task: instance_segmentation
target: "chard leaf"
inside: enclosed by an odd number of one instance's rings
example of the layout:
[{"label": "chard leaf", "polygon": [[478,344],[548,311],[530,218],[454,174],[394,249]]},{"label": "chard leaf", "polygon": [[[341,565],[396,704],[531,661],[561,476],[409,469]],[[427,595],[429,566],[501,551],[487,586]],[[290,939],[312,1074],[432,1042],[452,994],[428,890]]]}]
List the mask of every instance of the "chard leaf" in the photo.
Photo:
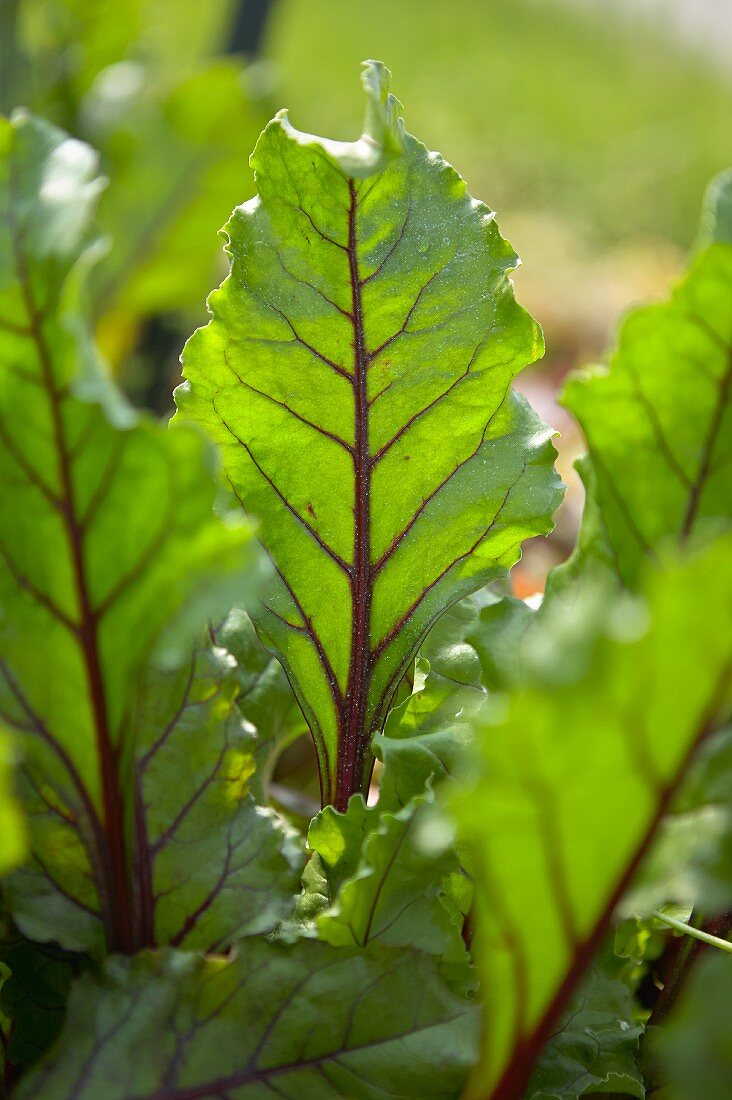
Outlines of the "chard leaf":
[{"label": "chard leaf", "polygon": [[670,812],[661,824],[658,836],[623,907],[635,915],[649,914],[669,903],[680,906],[688,912],[694,909],[710,915],[732,910],[732,744],[732,729],[725,729],[707,742],[699,752]]},{"label": "chard leaf", "polygon": [[269,931],[290,911],[304,856],[288,840],[283,826],[272,811],[258,806],[249,793],[256,769],[255,744],[233,701],[238,687],[233,660],[221,651],[202,650],[184,668],[165,675],[156,670],[144,680],[136,718],[137,739],[134,868],[142,908],[146,903],[150,942],[207,950],[220,950],[242,936]]},{"label": "chard leaf", "polygon": [[221,446],[226,477],[244,509],[260,519],[260,536],[276,567],[273,586],[256,617],[259,634],[281,659],[311,729],[318,753],[323,801],[344,810],[352,793],[369,787],[372,736],[383,728],[390,701],[427,628],[446,607],[496,577],[517,560],[522,540],[547,531],[560,498],[549,432],[510,386],[513,376],[542,351],[538,327],[515,302],[508,274],[519,261],[497,230],[492,212],[469,196],[464,182],[446,162],[404,131],[384,66],[370,61],[363,72],[368,104],[365,135],[355,143],[334,142],[298,132],[283,111],[265,128],[252,157],[259,196],[236,209],[226,229],[233,270],[209,302],[214,319],[190,339],[184,354],[184,385],[176,392],[180,419],[195,419]]},{"label": "chard leaf", "polygon": [[[482,1062],[469,1095],[504,1100],[522,1095],[540,1050],[558,1022],[577,983],[599,947],[611,917],[665,813],[696,744],[720,722],[732,699],[732,537],[726,534],[702,552],[649,575],[646,610],[608,616],[604,590],[600,628],[592,625],[592,602],[576,598],[558,614],[566,640],[553,633],[551,617],[543,621],[544,643],[535,645],[536,670],[526,689],[514,693],[505,712],[498,708],[479,739],[482,774],[473,787],[453,798],[461,840],[468,845],[478,882],[475,944],[485,992],[485,1027]],[[567,644],[568,622],[578,623],[580,644]]]},{"label": "chard leaf", "polygon": [[[144,718],[134,713],[141,677],[153,676],[153,650],[173,666],[207,616],[243,589],[242,569],[253,561],[250,531],[242,524],[217,520],[211,512],[216,491],[209,451],[194,429],[171,433],[132,412],[99,372],[79,305],[80,284],[94,254],[88,244],[89,224],[100,188],[93,151],[44,123],[21,113],[0,123],[0,200],[4,211],[0,229],[0,476],[6,489],[0,502],[0,705],[5,721],[20,734],[32,823],[31,854],[47,884],[38,892],[38,878],[22,873],[7,887],[21,926],[70,948],[132,950],[152,940],[134,848],[136,793],[134,734],[138,722],[152,740],[161,734],[156,703]],[[183,799],[167,827],[174,830],[193,793],[177,780],[172,785]],[[180,873],[162,851],[160,872],[167,890]],[[162,928],[182,926],[171,914],[182,902],[171,892]],[[205,876],[191,891],[190,917],[208,889]],[[193,877],[206,859],[204,841],[189,869]],[[205,942],[219,942],[223,933],[206,926]],[[148,693],[165,697],[168,687],[148,683]],[[260,844],[262,822],[251,820],[254,840]],[[200,831],[192,813],[180,827]],[[190,776],[193,786],[204,778],[197,767]],[[185,722],[174,731],[186,746]],[[161,803],[159,789],[143,796]],[[229,805],[232,820],[238,811],[235,798]]]},{"label": "chard leaf", "polygon": [[[563,401],[579,421],[587,439],[600,518],[609,552],[624,583],[634,585],[644,558],[654,557],[663,538],[688,539],[709,521],[729,520],[732,514],[729,486],[732,469],[732,246],[724,217],[732,196],[732,174],[727,173],[712,185],[704,219],[704,248],[694,257],[687,274],[668,301],[633,311],[621,327],[618,347],[606,371],[569,381]],[[592,527],[596,532],[597,516],[592,516]]]},{"label": "chard leaf", "polygon": [[242,943],[237,957],[230,961],[165,951],[109,960],[100,977],[84,977],[72,995],[63,1036],[48,1060],[19,1087],[17,1100],[93,1100],[182,1100],[194,1097],[258,1098],[272,1095],[308,1100],[349,1097],[353,1100],[381,1100],[385,1096],[451,1100],[458,1095],[475,1050],[476,1008],[451,994],[438,978],[433,960],[415,951],[379,949],[355,952],[305,940],[291,947],[252,938]]}]

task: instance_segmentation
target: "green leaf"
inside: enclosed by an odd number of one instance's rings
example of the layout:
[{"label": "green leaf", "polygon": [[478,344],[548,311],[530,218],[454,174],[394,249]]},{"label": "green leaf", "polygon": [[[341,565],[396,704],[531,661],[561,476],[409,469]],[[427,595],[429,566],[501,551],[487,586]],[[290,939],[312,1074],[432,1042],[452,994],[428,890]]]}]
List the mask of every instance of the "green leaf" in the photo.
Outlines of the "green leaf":
[{"label": "green leaf", "polygon": [[100,226],[114,244],[95,271],[91,291],[95,315],[102,317],[102,336],[108,341],[130,339],[126,329],[137,320],[167,311],[186,309],[200,314],[202,300],[221,269],[216,236],[240,194],[248,153],[266,116],[248,98],[239,60],[219,59],[193,74],[166,80],[152,65],[121,59],[119,63],[101,72],[82,104],[85,135],[100,149],[111,183],[100,206]]},{"label": "green leaf", "polygon": [[[132,838],[135,801],[132,704],[155,647],[172,663],[188,651],[189,639],[211,613],[247,590],[241,571],[254,560],[248,527],[213,517],[212,508],[216,492],[210,453],[196,430],[171,433],[132,412],[99,372],[78,301],[83,277],[93,258],[88,229],[100,187],[93,150],[42,122],[19,112],[12,121],[0,120],[0,196],[5,214],[0,225],[0,478],[5,488],[0,505],[0,704],[5,719],[21,736],[26,778],[45,807],[31,844],[35,862],[70,873],[92,912],[83,914],[78,933],[59,936],[69,946],[99,947],[80,931],[101,911],[107,947],[129,950],[149,940],[136,895]],[[69,829],[83,839],[83,858],[69,840]],[[46,926],[44,939],[65,931]],[[53,844],[48,824],[56,821]],[[94,877],[81,884],[89,867]]]},{"label": "green leaf", "polygon": [[[649,576],[646,611],[629,607],[624,615],[607,615],[606,590],[600,590],[602,616],[592,612],[598,594],[569,603],[543,622],[544,639],[534,645],[535,671],[527,686],[494,710],[493,721],[478,738],[483,772],[473,787],[453,798],[462,843],[468,845],[477,870],[476,946],[485,992],[486,1024],[482,1062],[470,1095],[497,1100],[520,1095],[542,1046],[556,1025],[577,982],[595,954],[610,919],[675,792],[695,745],[712,730],[729,706],[732,692],[732,537],[727,534],[702,552]],[[579,644],[566,641],[571,621],[577,624]],[[555,635],[552,622],[561,623],[562,631]]]},{"label": "green leaf", "polygon": [[345,809],[351,794],[369,786],[372,735],[382,729],[392,697],[427,628],[446,607],[500,575],[517,560],[522,540],[547,531],[560,498],[549,432],[509,385],[516,373],[542,351],[537,325],[516,305],[508,275],[519,261],[497,230],[492,212],[469,196],[464,182],[446,162],[404,131],[384,66],[370,61],[363,72],[368,105],[365,135],[356,143],[335,142],[299,133],[282,111],[265,129],[252,156],[259,196],[237,209],[227,227],[232,274],[208,302],[214,319],[190,339],[184,355],[185,384],[176,392],[180,419],[195,419],[221,445],[225,475],[244,509],[260,519],[260,536],[276,567],[275,581],[256,619],[261,638],[281,659],[311,728],[319,759],[323,800]]},{"label": "green leaf", "polygon": [[645,1096],[643,1081],[635,1061],[641,1028],[636,1019],[637,1010],[631,990],[621,977],[622,964],[607,948],[594,962],[576,994],[560,1026],[545,1045],[526,1092],[526,1100],[578,1100],[581,1096],[599,1094],[641,1098]]},{"label": "green leaf", "polygon": [[[0,875],[4,874],[19,862],[25,853],[25,835],[18,809],[11,787],[10,757],[7,740],[4,731],[0,727]],[[3,717],[0,707],[0,720]]]},{"label": "green leaf", "polygon": [[[238,686],[232,659],[223,653],[201,649],[179,670],[147,669],[134,711],[135,749],[130,805],[133,833],[130,857],[133,903],[142,942],[211,950],[225,947],[240,936],[271,930],[291,909],[303,861],[273,811],[258,807],[249,791],[256,765],[253,739],[233,702]],[[16,871],[7,882],[6,893],[16,921],[27,935],[42,941],[50,937],[74,949],[102,953],[105,942],[104,900],[95,874],[94,851],[87,842],[75,803],[63,800],[29,761],[24,767],[23,796],[32,826],[34,862]]]},{"label": "green leaf", "polygon": [[479,620],[467,636],[467,640],[475,650],[481,665],[483,681],[489,690],[500,691],[519,682],[522,674],[522,645],[529,629],[535,624],[535,612],[523,601],[514,597],[505,597],[499,601],[490,603],[482,608]]},{"label": "green leaf", "polygon": [[[412,946],[440,958],[450,974],[458,981],[465,981],[468,959],[461,935],[472,896],[472,885],[462,872],[454,850],[431,851],[426,833],[432,811],[431,798],[416,798],[396,814],[384,813],[365,838],[354,874],[339,885],[331,907],[317,917],[318,937],[336,946],[365,946],[372,943],[395,947]],[[310,847],[315,839],[309,837]]]},{"label": "green leaf", "polygon": [[732,198],[732,176],[728,172],[715,183],[705,216],[704,238],[710,242],[693,260],[687,274],[667,302],[637,309],[626,318],[609,368],[569,382],[563,400],[582,426],[589,447],[601,523],[615,567],[626,584],[635,584],[644,558],[654,558],[664,538],[688,539],[709,522],[729,521],[732,516],[729,484],[732,461],[729,440],[732,433],[732,249],[728,228],[728,208]]},{"label": "green leaf", "polygon": [[236,661],[235,674],[239,686],[237,704],[242,714],[256,728],[256,740],[252,746],[257,766],[252,780],[253,790],[258,801],[265,804],[268,800],[272,776],[278,760],[285,748],[308,731],[281,664],[260,643],[247,612],[235,607],[221,625],[214,629],[215,643],[229,652]]},{"label": "green leaf", "polygon": [[669,902],[682,906],[688,912],[695,909],[708,914],[724,912],[732,908],[732,788],[732,730],[726,729],[708,741],[699,752],[672,808],[661,824],[657,838],[624,905],[633,914],[648,914]]},{"label": "green leaf", "polygon": [[353,1100],[377,1100],[390,1096],[451,1100],[458,1095],[475,1050],[476,1008],[452,995],[438,979],[433,961],[417,952],[388,950],[348,951],[305,940],[291,947],[250,939],[242,943],[238,957],[230,961],[169,952],[145,953],[132,960],[110,959],[100,977],[81,980],[71,998],[64,1035],[46,1064],[28,1077],[17,1091],[18,1100],[97,1100],[168,1100],[196,1096],[224,1096],[237,1100],[275,1095],[307,1100],[349,1097]]}]

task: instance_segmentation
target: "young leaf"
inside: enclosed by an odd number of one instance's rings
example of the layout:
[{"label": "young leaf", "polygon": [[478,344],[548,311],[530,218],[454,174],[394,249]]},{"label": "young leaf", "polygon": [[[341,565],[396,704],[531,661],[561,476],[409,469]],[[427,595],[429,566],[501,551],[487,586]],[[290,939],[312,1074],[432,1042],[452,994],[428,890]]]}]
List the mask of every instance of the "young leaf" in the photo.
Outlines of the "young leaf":
[{"label": "young leaf", "polygon": [[621,978],[621,962],[607,948],[594,962],[572,1001],[564,1019],[545,1046],[525,1094],[525,1100],[576,1100],[587,1095],[620,1095],[626,1100],[630,1097],[641,1099],[646,1095],[642,1078],[635,1061],[642,1029],[636,1018],[638,1009],[629,986]]},{"label": "young leaf", "polygon": [[281,664],[261,645],[249,616],[241,608],[235,608],[213,632],[216,644],[229,652],[236,662],[235,673],[239,687],[237,705],[242,714],[256,729],[256,739],[253,745],[256,768],[252,781],[255,798],[263,804],[268,800],[272,776],[278,760],[285,748],[308,731]]},{"label": "young leaf", "polygon": [[420,796],[396,814],[385,813],[364,839],[355,873],[340,885],[331,907],[317,918],[318,937],[336,946],[365,946],[370,943],[396,947],[412,946],[437,956],[463,978],[468,959],[461,934],[472,891],[469,881],[462,874],[457,856],[451,849],[432,854],[420,833],[429,819],[430,799]]},{"label": "young leaf", "polygon": [[78,985],[70,1001],[64,1034],[46,1063],[28,1077],[17,1091],[17,1100],[137,1100],[182,1100],[186,1098],[224,1096],[232,1100],[274,1095],[300,1100],[380,1100],[385,1096],[450,1100],[458,1095],[475,1050],[476,1009],[450,993],[438,979],[433,961],[413,950],[340,950],[305,939],[292,947],[249,938],[232,961],[170,952],[144,953],[132,960],[110,959],[100,978],[86,977]]},{"label": "young leaf", "polygon": [[[641,611],[627,608],[623,616],[607,616],[607,602],[600,602],[605,635],[593,628],[587,602],[575,601],[574,608],[554,608],[562,633],[553,633],[551,616],[543,621],[544,639],[535,648],[538,681],[512,698],[507,716],[498,714],[479,740],[483,772],[474,787],[454,798],[461,834],[473,854],[478,876],[476,942],[485,993],[484,1056],[471,1095],[498,1100],[521,1097],[534,1063],[600,943],[617,902],[628,885],[668,805],[695,745],[712,729],[732,699],[732,538],[727,534],[698,555],[650,576],[648,590],[649,629]],[[561,645],[570,612],[582,627],[581,645]]]},{"label": "young leaf", "polygon": [[221,446],[226,477],[244,509],[260,519],[260,536],[276,567],[275,584],[256,619],[260,635],[282,660],[312,732],[318,753],[323,800],[345,810],[350,796],[369,785],[372,735],[381,730],[394,692],[427,628],[448,605],[482,586],[516,561],[522,540],[547,531],[560,498],[549,432],[509,385],[517,372],[541,352],[537,325],[516,305],[508,275],[518,260],[499,234],[491,212],[468,195],[464,182],[450,166],[404,131],[384,67],[372,61],[364,69],[367,109],[366,131],[357,143],[341,143],[298,132],[282,111],[263,132],[252,157],[259,196],[237,209],[227,226],[232,274],[208,302],[214,319],[191,338],[184,355],[185,384],[176,391],[180,417],[200,422]]},{"label": "young leaf", "polygon": [[570,381],[565,392],[565,404],[580,422],[587,439],[602,526],[616,568],[625,582],[633,585],[645,556],[653,557],[664,536],[687,540],[706,521],[722,518],[728,521],[732,513],[729,483],[732,472],[732,452],[728,444],[732,431],[732,243],[725,229],[724,211],[732,195],[732,174],[727,173],[712,185],[705,215],[704,249],[694,258],[687,274],[668,302],[638,309],[629,315],[622,327],[618,346],[607,371]]},{"label": "young leaf", "polygon": [[[81,280],[94,255],[88,245],[89,223],[100,188],[93,151],[46,124],[21,113],[0,124],[0,324],[0,478],[6,489],[0,501],[0,705],[5,720],[21,734],[27,776],[46,811],[32,849],[35,862],[68,868],[91,910],[84,918],[101,916],[107,948],[128,951],[147,941],[136,896],[130,840],[134,805],[132,706],[141,672],[164,634],[170,658],[188,647],[187,635],[242,584],[241,570],[252,559],[248,528],[221,522],[211,514],[215,491],[209,454],[195,430],[171,433],[133,413],[97,371],[78,301]],[[45,848],[50,819],[56,819],[58,843]],[[78,856],[80,837],[87,868]],[[44,938],[56,933],[47,925]]]}]

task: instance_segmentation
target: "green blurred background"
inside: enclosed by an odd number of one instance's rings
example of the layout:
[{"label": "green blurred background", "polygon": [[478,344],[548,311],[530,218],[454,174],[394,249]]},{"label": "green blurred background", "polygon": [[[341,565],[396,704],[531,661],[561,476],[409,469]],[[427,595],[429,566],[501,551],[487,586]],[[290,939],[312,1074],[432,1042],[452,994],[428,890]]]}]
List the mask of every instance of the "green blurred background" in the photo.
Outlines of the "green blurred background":
[{"label": "green blurred background", "polygon": [[0,0],[0,105],[5,112],[23,103],[97,146],[110,181],[100,208],[100,226],[112,245],[92,278],[91,301],[103,350],[134,400],[166,412],[184,337],[205,319],[204,296],[226,271],[216,230],[255,188],[247,160],[258,131],[275,110],[286,105],[296,126],[335,137],[354,137],[360,126],[359,61],[370,56],[389,64],[409,129],[455,164],[475,194],[498,212],[499,224],[525,261],[516,277],[518,296],[546,328],[548,357],[520,384],[547,419],[563,431],[561,468],[572,489],[551,546],[529,551],[520,575],[529,591],[571,540],[580,502],[570,463],[582,443],[553,398],[567,369],[602,355],[620,313],[631,303],[664,293],[693,241],[702,193],[710,176],[732,163],[732,6],[725,0],[383,0],[357,3],[335,0]]}]

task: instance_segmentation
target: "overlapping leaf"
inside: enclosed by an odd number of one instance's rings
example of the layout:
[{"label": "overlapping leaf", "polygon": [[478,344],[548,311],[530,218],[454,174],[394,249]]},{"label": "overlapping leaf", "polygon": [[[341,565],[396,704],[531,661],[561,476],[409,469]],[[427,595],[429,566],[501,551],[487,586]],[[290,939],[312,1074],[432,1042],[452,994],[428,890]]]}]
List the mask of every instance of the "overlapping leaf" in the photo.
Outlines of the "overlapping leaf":
[{"label": "overlapping leaf", "polygon": [[668,805],[693,748],[729,707],[732,689],[732,542],[726,535],[689,560],[654,574],[649,581],[647,613],[631,605],[608,617],[606,601],[574,602],[573,614],[583,629],[574,645],[558,644],[557,637],[567,636],[567,608],[552,609],[560,632],[553,634],[551,615],[542,621],[544,639],[535,644],[536,680],[512,699],[508,715],[499,715],[479,740],[484,774],[473,788],[458,797],[457,810],[462,838],[473,843],[479,882],[477,931],[486,1010],[483,1058],[471,1095],[500,1100],[522,1097],[532,1065],[598,947],[608,921]]},{"label": "overlapping leaf", "polygon": [[668,302],[636,310],[624,321],[617,349],[606,372],[570,382],[565,393],[566,404],[580,422],[588,442],[599,519],[614,567],[626,583],[633,585],[645,556],[653,557],[664,538],[688,539],[705,523],[731,519],[732,433],[732,253],[727,212],[732,192],[732,174],[726,173],[713,184],[704,214],[702,247]]},{"label": "overlapping leaf", "polygon": [[307,728],[281,665],[260,643],[249,616],[241,608],[235,608],[213,632],[216,643],[232,655],[236,663],[234,672],[238,683],[237,704],[242,716],[256,728],[256,738],[253,745],[256,768],[252,781],[256,798],[263,804],[267,802],[272,776],[278,760],[285,748],[307,732]]},{"label": "overlapping leaf", "polygon": [[64,1035],[46,1064],[29,1076],[18,1091],[18,1100],[90,1100],[104,1094],[105,1100],[181,1100],[185,1098],[226,1096],[233,1100],[247,1100],[274,1095],[300,1100],[329,1100],[347,1096],[355,1100],[378,1100],[386,1096],[451,1100],[458,1095],[475,1050],[476,1010],[451,994],[437,977],[433,961],[417,952],[389,950],[348,951],[305,940],[291,947],[250,938],[233,961],[167,952],[140,955],[134,960],[111,959],[100,978],[84,978],[71,998]]},{"label": "overlapping leaf", "polygon": [[[233,702],[239,685],[233,660],[221,652],[202,649],[180,668],[169,670],[152,667],[144,677],[134,714],[135,750],[129,798],[133,840],[130,857],[133,901],[141,942],[210,950],[223,947],[239,936],[269,930],[291,909],[291,898],[297,887],[301,861],[273,812],[257,806],[249,791],[256,766],[255,742]],[[33,828],[34,861],[12,874],[5,888],[17,922],[38,941],[52,937],[72,948],[99,952],[104,946],[104,914],[90,848],[85,845],[76,804],[64,802],[56,789],[51,796],[47,778],[29,759],[22,768],[24,802]]]},{"label": "overlapping leaf", "polygon": [[[173,434],[133,414],[97,372],[77,302],[79,283],[91,256],[86,246],[89,221],[99,190],[93,151],[43,123],[21,114],[1,124],[0,226],[0,476],[6,489],[0,502],[0,662],[0,702],[4,719],[20,733],[34,826],[33,859],[50,884],[35,901],[18,898],[19,914],[42,938],[55,937],[72,947],[129,949],[150,941],[151,929],[131,842],[135,829],[134,729],[138,723],[152,746],[164,733],[165,710],[172,687],[148,684],[148,710],[135,715],[140,675],[164,634],[169,659],[186,652],[192,626],[242,587],[242,568],[251,558],[248,529],[212,517],[215,487],[204,442],[190,429]],[[160,918],[164,934],[183,925],[178,917],[183,843],[205,830],[196,816],[215,812],[207,799],[195,796],[208,788],[207,772],[194,768],[187,787],[174,783],[182,799],[166,826],[171,844],[158,855],[168,915]],[[236,746],[228,746],[216,776],[218,826],[231,841],[243,786]],[[191,861],[193,911],[207,897],[216,863],[200,876],[206,856],[205,842]],[[142,798],[161,807],[160,778],[153,760]],[[182,752],[188,735],[184,714],[174,730]],[[204,942],[219,942],[222,933],[200,926]],[[251,820],[255,844],[262,843],[262,820]],[[239,839],[228,856],[240,867]]]},{"label": "overlapping leaf", "polygon": [[369,62],[363,75],[368,98],[366,134],[356,143],[333,142],[295,131],[284,111],[265,129],[253,156],[259,197],[237,209],[227,227],[233,273],[209,301],[214,320],[190,340],[183,359],[186,382],[176,394],[180,413],[203,424],[222,447],[225,473],[242,506],[261,520],[260,535],[276,567],[276,582],[256,622],[261,635],[282,660],[311,728],[319,756],[323,799],[345,809],[349,795],[369,782],[371,736],[382,727],[391,698],[427,627],[447,605],[483,585],[516,560],[523,539],[547,531],[559,497],[549,433],[509,386],[514,375],[541,350],[537,327],[515,303],[507,273],[518,263],[486,207],[470,198],[457,172],[403,130],[383,67]]},{"label": "overlapping leaf", "polygon": [[637,1019],[637,1008],[629,985],[622,980],[621,964],[610,949],[605,949],[594,962],[572,1001],[564,1019],[545,1046],[525,1094],[525,1100],[577,1100],[586,1095],[620,1095],[624,1098],[645,1096],[645,1088],[636,1060],[642,1028]]}]

